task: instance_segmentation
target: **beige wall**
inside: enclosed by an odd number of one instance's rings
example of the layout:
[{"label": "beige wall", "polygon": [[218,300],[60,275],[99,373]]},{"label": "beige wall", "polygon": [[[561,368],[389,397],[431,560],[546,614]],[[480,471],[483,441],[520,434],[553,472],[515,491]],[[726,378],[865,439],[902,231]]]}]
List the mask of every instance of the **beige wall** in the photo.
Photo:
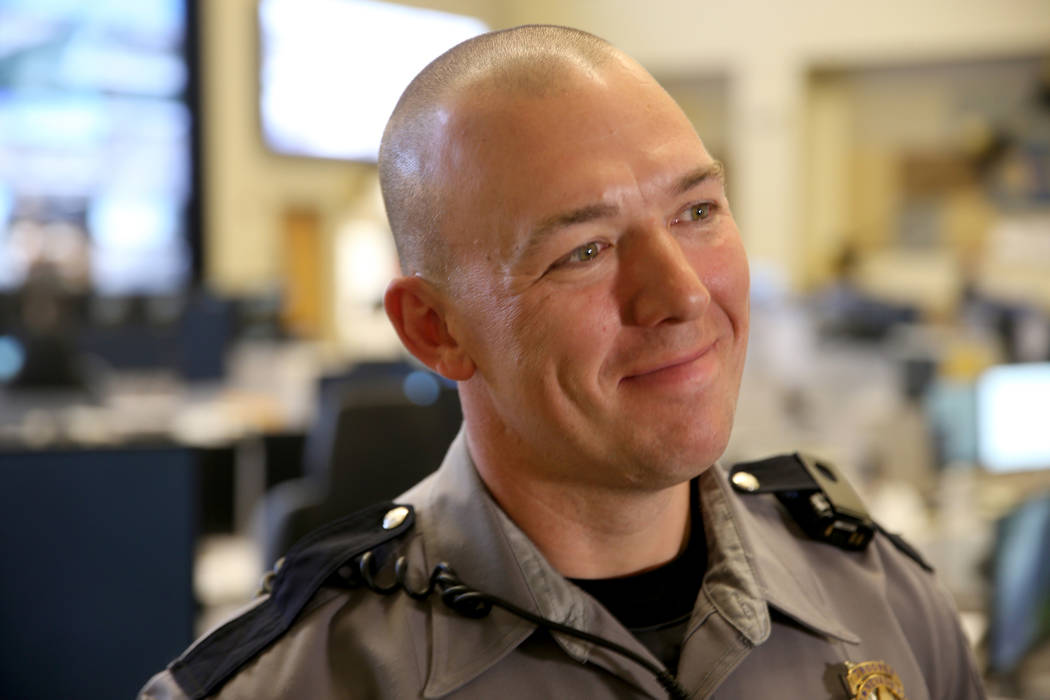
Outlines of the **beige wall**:
[{"label": "beige wall", "polygon": [[[549,22],[572,25],[595,32],[627,50],[656,74],[720,76],[727,80],[728,144],[733,204],[755,264],[775,267],[789,279],[801,279],[814,242],[803,240],[801,221],[804,198],[807,70],[812,66],[880,63],[1045,51],[1050,43],[1050,12],[1046,0],[884,0],[878,3],[835,0],[700,2],[680,0],[504,0],[433,0],[414,4],[479,16],[495,28],[526,22]],[[260,291],[279,283],[281,272],[280,223],[288,206],[311,206],[321,213],[323,233],[328,239],[357,194],[369,190],[374,167],[282,157],[266,152],[259,133],[257,110],[257,44],[254,0],[204,0],[203,20],[206,196],[208,280],[219,289],[234,292]],[[824,116],[833,119],[834,105],[824,104]]]},{"label": "beige wall", "polygon": [[[324,338],[337,338],[335,326],[333,249],[335,231],[360,196],[367,196],[373,189],[376,168],[372,165],[281,156],[270,152],[263,143],[258,114],[258,52],[256,0],[202,0],[202,98],[204,114],[205,222],[207,234],[205,248],[207,282],[221,292],[237,294],[266,293],[282,287],[285,273],[282,228],[288,209],[316,210],[320,224],[320,247],[325,263],[316,272],[326,293],[321,295]],[[412,3],[478,16],[495,26],[491,3],[472,0]]]},{"label": "beige wall", "polygon": [[[280,228],[284,209],[299,206],[316,208],[322,215],[328,232],[359,192],[368,191],[368,179],[374,177],[374,166],[279,156],[268,151],[262,141],[258,113],[258,53],[256,0],[202,0],[202,72],[205,137],[204,165],[207,179],[206,208],[208,280],[219,289],[234,292],[250,292],[268,289],[278,281],[281,267]],[[479,15],[490,3],[465,0],[428,3],[413,3]]]},{"label": "beige wall", "polygon": [[888,0],[877,2],[826,0],[704,2],[672,0],[642,3],[629,0],[547,0],[515,4],[514,22],[553,21],[592,30],[628,51],[655,73],[721,69],[730,79],[728,112],[731,132],[727,157],[732,163],[731,198],[753,262],[777,268],[797,284],[805,277],[806,261],[802,251],[815,252],[805,237],[801,219],[805,195],[806,73],[814,65],[864,65],[1042,52],[1050,48],[1050,5],[1044,0]]}]

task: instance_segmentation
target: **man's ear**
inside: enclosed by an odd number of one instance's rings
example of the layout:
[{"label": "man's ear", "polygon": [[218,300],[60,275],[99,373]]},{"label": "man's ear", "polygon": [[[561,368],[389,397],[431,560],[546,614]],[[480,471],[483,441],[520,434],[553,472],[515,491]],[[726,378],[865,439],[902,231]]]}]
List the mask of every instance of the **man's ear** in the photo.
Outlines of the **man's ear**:
[{"label": "man's ear", "polygon": [[384,299],[386,313],[405,347],[426,366],[447,378],[456,381],[468,380],[474,373],[476,366],[456,337],[451,334],[446,321],[444,301],[428,282],[419,277],[409,276],[394,279],[387,288]]}]

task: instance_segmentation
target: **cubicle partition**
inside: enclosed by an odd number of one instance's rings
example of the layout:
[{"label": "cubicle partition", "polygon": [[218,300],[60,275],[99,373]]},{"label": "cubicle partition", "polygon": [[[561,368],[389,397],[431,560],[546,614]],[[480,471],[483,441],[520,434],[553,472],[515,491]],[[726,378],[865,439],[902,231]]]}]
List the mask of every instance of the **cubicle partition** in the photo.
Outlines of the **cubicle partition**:
[{"label": "cubicle partition", "polygon": [[0,452],[0,629],[0,698],[128,698],[192,640],[194,615],[192,565],[197,521],[197,461],[194,450],[173,445],[123,448]]}]

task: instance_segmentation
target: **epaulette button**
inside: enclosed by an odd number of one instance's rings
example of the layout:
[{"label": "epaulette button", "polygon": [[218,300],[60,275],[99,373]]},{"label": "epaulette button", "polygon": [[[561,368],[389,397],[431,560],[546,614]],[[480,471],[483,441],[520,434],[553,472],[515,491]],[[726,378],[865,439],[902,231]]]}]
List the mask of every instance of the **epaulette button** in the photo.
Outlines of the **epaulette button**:
[{"label": "epaulette button", "polygon": [[731,476],[732,484],[738,489],[747,492],[753,492],[758,490],[760,486],[760,482],[752,473],[744,471],[738,471]]},{"label": "epaulette button", "polygon": [[402,506],[398,506],[388,511],[387,511],[382,520],[382,528],[385,530],[391,530],[401,525],[410,513],[409,508]]}]

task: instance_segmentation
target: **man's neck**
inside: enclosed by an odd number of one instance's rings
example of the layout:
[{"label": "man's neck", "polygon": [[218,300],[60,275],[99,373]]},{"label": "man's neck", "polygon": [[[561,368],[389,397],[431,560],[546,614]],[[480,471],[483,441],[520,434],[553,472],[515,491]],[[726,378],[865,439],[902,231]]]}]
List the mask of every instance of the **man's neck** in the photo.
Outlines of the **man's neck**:
[{"label": "man's neck", "polygon": [[500,470],[475,459],[479,474],[497,502],[534,543],[555,569],[568,578],[608,578],[638,573],[658,567],[674,559],[686,546],[690,524],[689,482],[685,482],[663,490],[641,491],[596,488],[592,485],[575,485],[561,481],[541,481],[516,470]]}]

